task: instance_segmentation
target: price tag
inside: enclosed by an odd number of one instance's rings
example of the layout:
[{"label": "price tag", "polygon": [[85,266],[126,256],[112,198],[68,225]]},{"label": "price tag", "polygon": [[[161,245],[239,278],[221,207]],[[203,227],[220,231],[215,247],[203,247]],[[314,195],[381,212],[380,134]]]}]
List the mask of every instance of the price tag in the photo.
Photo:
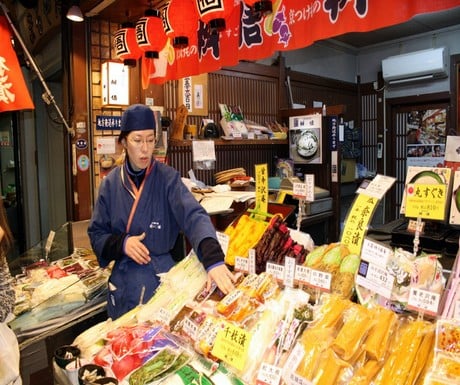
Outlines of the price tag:
[{"label": "price tag", "polygon": [[411,287],[409,295],[408,304],[408,308],[413,310],[435,316],[437,315],[439,306],[440,298],[440,294],[432,292],[417,288]]},{"label": "price tag", "polygon": [[51,230],[48,236],[45,246],[46,257],[48,257],[49,253],[50,253],[55,236],[55,232]]},{"label": "price tag", "polygon": [[295,272],[296,266],[296,262],[295,258],[289,257],[285,257],[284,273],[284,277],[283,281],[285,286],[290,287],[294,287]]},{"label": "price tag", "polygon": [[218,331],[211,354],[239,370],[242,370],[248,357],[248,352],[251,338],[251,334],[245,330],[234,325],[226,321],[224,328]]},{"label": "price tag", "polygon": [[186,316],[183,321],[183,331],[188,335],[194,340],[196,340],[198,329],[198,325],[188,317]]},{"label": "price tag", "polygon": [[249,270],[249,262],[248,258],[240,257],[236,256],[235,259],[235,265],[234,269],[235,271],[239,271],[245,273],[247,273]]},{"label": "price tag", "polygon": [[410,232],[414,233],[417,231],[422,234],[425,226],[425,222],[421,221],[413,220],[409,220],[408,226],[407,227],[407,231]]},{"label": "price tag", "polygon": [[390,275],[386,270],[386,268],[380,266],[363,260],[361,260],[357,275],[355,279],[356,283],[386,298],[391,298],[391,294],[393,289],[394,280],[394,276]]},{"label": "price tag", "polygon": [[313,202],[315,199],[314,194],[314,190],[315,184],[314,174],[305,174],[304,179],[304,180],[306,187],[306,200],[310,202]]},{"label": "price tag", "polygon": [[266,273],[271,274],[275,279],[279,281],[283,281],[284,277],[284,266],[276,264],[269,262],[267,262],[266,265]]},{"label": "price tag", "polygon": [[251,274],[256,274],[256,253],[255,249],[250,249],[248,252],[248,262],[249,264],[248,269],[248,273]]},{"label": "price tag", "polygon": [[296,344],[289,355],[284,366],[283,373],[283,379],[288,382],[290,374],[295,372],[300,363],[303,359],[305,354],[305,351],[301,344],[297,342]]},{"label": "price tag", "polygon": [[157,313],[156,311],[155,319],[159,321],[165,325],[169,325],[169,324],[171,320],[171,312],[166,309],[161,307]]},{"label": "price tag", "polygon": [[320,289],[321,291],[330,292],[331,286],[331,281],[332,277],[330,273],[325,272],[313,269],[311,269],[311,273],[310,280],[309,284],[314,287]]},{"label": "price tag", "polygon": [[309,381],[304,378],[300,376],[295,373],[290,373],[288,377],[287,376],[287,381],[286,381],[288,385],[313,385],[313,382]]},{"label": "price tag", "polygon": [[293,196],[300,199],[305,199],[307,194],[307,185],[304,183],[299,182],[295,182],[294,184],[293,182]]},{"label": "price tag", "polygon": [[256,385],[277,385],[280,383],[282,370],[280,368],[270,364],[263,362],[259,370],[256,381]]},{"label": "price tag", "polygon": [[307,284],[310,282],[311,278],[311,269],[308,267],[302,265],[298,265],[296,266],[295,279],[298,284]]},{"label": "price tag", "polygon": [[232,133],[232,137],[236,139],[241,139],[242,137],[242,133],[236,130],[235,129]]},{"label": "price tag", "polygon": [[383,198],[385,194],[391,187],[395,182],[397,178],[377,174],[364,189],[360,187],[356,192],[360,194],[362,193],[375,198],[379,199],[379,200]]},{"label": "price tag", "polygon": [[230,238],[227,234],[220,232],[216,232],[217,239],[225,255],[227,254]]},{"label": "price tag", "polygon": [[367,238],[364,238],[361,254],[361,259],[372,263],[382,267],[385,267],[392,253],[392,249],[383,244],[372,240]]}]

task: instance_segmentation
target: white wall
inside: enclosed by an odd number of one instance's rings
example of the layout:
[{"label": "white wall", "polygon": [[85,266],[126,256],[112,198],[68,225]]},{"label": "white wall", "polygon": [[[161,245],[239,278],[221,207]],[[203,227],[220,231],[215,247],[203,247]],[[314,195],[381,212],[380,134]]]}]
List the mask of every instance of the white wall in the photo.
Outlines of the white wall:
[{"label": "white wall", "polygon": [[[316,43],[309,47],[299,50],[283,52],[286,62],[286,66],[296,71],[325,77],[350,82],[356,82],[358,74],[361,78],[361,83],[369,83],[377,80],[378,74],[381,70],[381,62],[385,57],[426,49],[444,46],[448,48],[449,55],[460,53],[460,25],[444,29],[432,33],[412,36],[407,38],[390,41],[358,50],[338,42],[333,41]],[[449,78],[418,84],[417,85],[401,86],[394,86],[387,89],[387,97],[394,97],[449,91]]]},{"label": "white wall", "polygon": [[[418,35],[410,38],[393,41],[360,50],[358,58],[358,73],[361,77],[361,82],[366,83],[371,82],[377,79],[377,74],[381,69],[381,61],[387,57],[431,48],[444,47],[448,47],[448,55],[460,54],[460,24],[458,26],[440,30],[433,34]],[[450,75],[448,78],[416,84],[401,86],[394,86],[386,88],[386,98],[450,91]],[[450,61],[448,65],[450,68]]]}]

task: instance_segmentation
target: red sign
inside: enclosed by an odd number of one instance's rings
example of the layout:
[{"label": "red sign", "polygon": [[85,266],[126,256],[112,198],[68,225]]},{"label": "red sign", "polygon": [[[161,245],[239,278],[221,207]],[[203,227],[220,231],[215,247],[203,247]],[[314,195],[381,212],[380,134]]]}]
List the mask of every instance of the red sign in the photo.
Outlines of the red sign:
[{"label": "red sign", "polygon": [[225,31],[215,34],[210,33],[204,21],[197,22],[197,31],[186,48],[174,49],[169,39],[158,59],[143,59],[143,85],[150,83],[161,83],[165,81],[215,71],[223,67],[236,65],[240,60],[258,60],[269,57],[275,52],[301,49],[318,41],[351,32],[365,32],[405,22],[418,14],[444,10],[459,6],[459,0],[403,1],[397,0],[312,0],[308,2],[295,0],[273,0],[273,13],[266,15],[254,14],[244,2],[239,2],[227,19]]},{"label": "red sign", "polygon": [[27,87],[25,83],[21,69],[15,52],[11,43],[11,34],[7,20],[4,16],[0,16],[0,41],[2,41],[2,49],[0,53],[0,112],[28,109],[33,109],[34,105],[32,101]]}]

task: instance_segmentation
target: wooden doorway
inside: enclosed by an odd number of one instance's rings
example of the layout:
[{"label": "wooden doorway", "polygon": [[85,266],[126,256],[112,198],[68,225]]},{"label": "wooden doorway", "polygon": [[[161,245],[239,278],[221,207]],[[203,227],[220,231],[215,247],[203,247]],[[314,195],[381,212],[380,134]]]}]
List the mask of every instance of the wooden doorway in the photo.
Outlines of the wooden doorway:
[{"label": "wooden doorway", "polygon": [[[387,101],[387,141],[390,145],[386,146],[387,174],[396,177],[396,183],[390,195],[390,203],[386,207],[385,217],[390,221],[400,217],[400,207],[404,189],[407,166],[416,162],[410,157],[415,156],[428,157],[424,160],[427,164],[437,161],[438,150],[444,148],[446,135],[454,135],[451,123],[450,93],[437,93],[417,96],[389,99]],[[423,150],[423,153],[416,155],[410,151]],[[418,129],[413,128],[418,125]],[[432,159],[428,159],[431,155]]]}]

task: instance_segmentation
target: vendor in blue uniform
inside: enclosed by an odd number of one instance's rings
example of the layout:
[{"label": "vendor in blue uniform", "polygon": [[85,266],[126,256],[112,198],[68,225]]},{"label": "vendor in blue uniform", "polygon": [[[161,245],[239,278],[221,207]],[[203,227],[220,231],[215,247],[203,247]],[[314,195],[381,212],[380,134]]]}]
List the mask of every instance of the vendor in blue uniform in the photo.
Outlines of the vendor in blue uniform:
[{"label": "vendor in blue uniform", "polygon": [[119,142],[124,148],[125,158],[122,164],[111,171],[101,182],[98,196],[88,230],[91,244],[101,267],[105,267],[113,260],[115,261],[109,281],[109,288],[107,309],[109,318],[115,319],[141,303],[147,302],[153,295],[159,284],[158,274],[167,272],[175,263],[170,253],[180,232],[184,233],[208,273],[208,290],[213,281],[225,295],[234,288],[235,277],[224,263],[224,255],[216,236],[216,232],[206,212],[183,183],[179,173],[171,167],[154,159],[153,154],[155,142],[155,122],[153,112],[149,107],[139,104],[127,107],[122,116]]}]

